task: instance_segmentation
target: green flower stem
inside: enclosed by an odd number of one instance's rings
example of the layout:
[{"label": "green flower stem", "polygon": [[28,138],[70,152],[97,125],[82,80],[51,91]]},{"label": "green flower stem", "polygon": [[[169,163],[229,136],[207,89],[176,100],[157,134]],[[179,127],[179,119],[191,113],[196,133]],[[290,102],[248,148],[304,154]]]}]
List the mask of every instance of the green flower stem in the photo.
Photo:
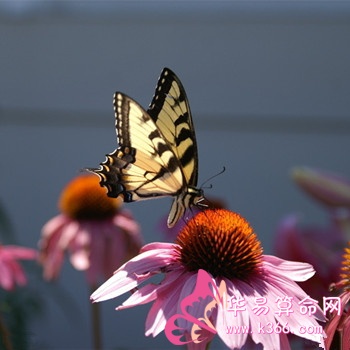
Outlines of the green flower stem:
[{"label": "green flower stem", "polygon": [[[3,345],[5,350],[13,350],[13,348],[10,337],[10,334],[1,315],[0,316],[0,335],[1,341]],[[0,344],[1,346],[1,342]]]},{"label": "green flower stem", "polygon": [[[94,350],[102,350],[102,344],[101,329],[100,312],[99,303],[91,303],[91,307],[92,325],[93,342]],[[93,286],[92,290],[93,291],[97,288]]]}]

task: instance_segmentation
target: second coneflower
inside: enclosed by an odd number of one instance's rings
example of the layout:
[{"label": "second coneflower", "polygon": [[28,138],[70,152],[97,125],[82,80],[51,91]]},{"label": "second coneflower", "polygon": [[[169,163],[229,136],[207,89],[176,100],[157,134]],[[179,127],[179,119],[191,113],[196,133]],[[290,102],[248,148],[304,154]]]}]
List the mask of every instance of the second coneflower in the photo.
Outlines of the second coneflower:
[{"label": "second coneflower", "polygon": [[121,208],[121,200],[107,197],[105,190],[100,187],[98,178],[94,175],[81,175],[71,181],[62,192],[59,202],[60,214],[47,222],[43,227],[41,239],[39,243],[40,253],[40,260],[43,266],[45,279],[52,280],[58,276],[66,252],[70,253],[70,260],[73,266],[78,270],[86,271],[89,284],[93,286],[102,278],[107,278],[112,274],[116,267],[137,254],[142,243],[138,225],[129,212]]},{"label": "second coneflower", "polygon": [[[323,313],[317,304],[312,306],[313,313],[304,314],[305,304],[309,305],[311,301],[307,295],[294,281],[305,281],[314,274],[313,266],[303,263],[286,261],[273,256],[263,255],[261,245],[249,223],[238,214],[223,209],[202,211],[191,219],[181,231],[175,243],[152,243],[143,247],[139,255],[127,262],[116,271],[113,276],[92,294],[91,298],[94,303],[116,297],[128,291],[137,289],[117,310],[151,302],[154,302],[146,320],[146,334],[155,336],[164,331],[169,340],[176,345],[187,344],[189,348],[205,349],[217,333],[229,349],[241,349],[249,337],[257,344],[261,343],[264,349],[289,349],[287,333],[293,333],[307,339],[323,344],[322,332],[310,334],[302,331],[301,327],[319,329],[316,319],[324,320]],[[163,274],[163,280],[157,284],[145,282],[155,274]]]}]

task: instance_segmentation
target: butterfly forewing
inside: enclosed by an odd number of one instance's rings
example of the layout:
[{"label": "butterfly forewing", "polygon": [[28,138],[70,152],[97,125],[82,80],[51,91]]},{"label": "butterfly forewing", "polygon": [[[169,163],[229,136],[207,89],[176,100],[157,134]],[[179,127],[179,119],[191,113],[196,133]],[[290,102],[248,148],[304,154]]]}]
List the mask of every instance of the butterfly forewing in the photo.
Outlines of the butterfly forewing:
[{"label": "butterfly forewing", "polygon": [[181,168],[187,184],[193,186],[197,186],[198,170],[198,161],[196,139],[191,114],[189,105],[186,94],[181,82],[173,72],[169,68],[164,68],[160,76],[156,89],[155,94],[149,107],[148,112],[166,140],[181,164]]}]

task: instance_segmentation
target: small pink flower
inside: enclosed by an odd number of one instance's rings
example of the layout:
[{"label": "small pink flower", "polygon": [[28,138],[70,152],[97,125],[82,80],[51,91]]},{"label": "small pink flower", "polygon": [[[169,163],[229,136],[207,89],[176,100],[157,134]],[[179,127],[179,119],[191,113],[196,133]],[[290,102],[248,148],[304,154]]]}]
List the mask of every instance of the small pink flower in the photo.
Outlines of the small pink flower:
[{"label": "small pink flower", "polygon": [[6,290],[10,291],[14,289],[16,284],[19,286],[23,286],[27,284],[27,279],[25,274],[23,271],[21,266],[17,260],[33,260],[37,258],[37,251],[31,249],[13,245],[0,245],[0,287]]},{"label": "small pink flower", "polygon": [[43,266],[45,279],[50,280],[57,278],[60,272],[65,252],[70,253],[70,261],[75,269],[86,271],[89,284],[94,286],[100,278],[107,278],[112,274],[116,267],[137,254],[142,244],[142,239],[139,231],[139,227],[129,212],[120,208],[121,200],[107,197],[104,189],[99,186],[98,178],[94,175],[79,176],[69,183],[62,193],[60,200],[60,206],[62,213],[48,221],[43,227],[41,239],[39,243],[40,251],[40,261]]},{"label": "small pink flower", "polygon": [[[97,302],[117,297],[129,291],[134,292],[117,310],[128,308],[147,303],[153,302],[146,320],[146,336],[150,335],[155,336],[164,331],[170,341],[176,344],[187,344],[188,349],[205,349],[216,334],[220,337],[229,349],[241,349],[250,337],[255,344],[262,344],[264,349],[290,349],[286,334],[277,330],[284,328],[304,338],[323,344],[323,338],[316,334],[302,333],[300,327],[318,327],[316,320],[324,321],[324,316],[317,304],[312,315],[304,315],[300,308],[300,304],[309,297],[295,282],[308,280],[314,273],[312,266],[305,263],[286,261],[273,256],[263,255],[260,243],[248,222],[238,214],[223,209],[202,211],[189,221],[179,234],[175,243],[151,243],[142,248],[140,254],[127,262],[116,271],[113,276],[92,294],[91,301]],[[162,282],[154,283],[146,283],[152,276],[163,274]],[[249,327],[249,332],[234,333],[235,327]],[[290,305],[291,312],[282,311],[282,305]],[[264,307],[261,313],[256,311],[258,301]]]}]

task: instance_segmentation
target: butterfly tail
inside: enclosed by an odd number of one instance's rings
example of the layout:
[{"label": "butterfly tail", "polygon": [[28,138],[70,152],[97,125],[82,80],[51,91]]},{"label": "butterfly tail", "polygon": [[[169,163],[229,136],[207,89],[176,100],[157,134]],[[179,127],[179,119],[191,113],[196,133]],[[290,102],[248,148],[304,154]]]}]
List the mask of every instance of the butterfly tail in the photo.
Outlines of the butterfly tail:
[{"label": "butterfly tail", "polygon": [[173,202],[171,208],[168,218],[167,222],[167,226],[170,228],[172,228],[182,216],[184,213],[186,208],[182,199],[182,196],[178,196],[180,197],[176,197]]}]

